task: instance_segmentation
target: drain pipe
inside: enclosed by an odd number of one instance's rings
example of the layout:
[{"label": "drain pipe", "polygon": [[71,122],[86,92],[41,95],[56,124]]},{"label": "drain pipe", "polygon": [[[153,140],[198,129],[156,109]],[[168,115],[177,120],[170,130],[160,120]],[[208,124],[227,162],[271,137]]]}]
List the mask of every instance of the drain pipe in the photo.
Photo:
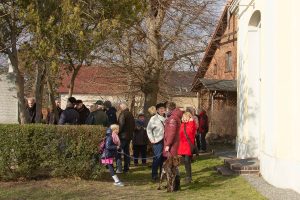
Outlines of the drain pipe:
[{"label": "drain pipe", "polygon": [[214,96],[215,96],[217,91],[215,90],[212,95],[212,100],[211,113],[211,126],[212,128],[214,123],[213,122],[213,118],[214,104]]},{"label": "drain pipe", "polygon": [[214,106],[214,96],[216,95],[216,91],[214,91],[212,95],[212,112],[213,114]]}]

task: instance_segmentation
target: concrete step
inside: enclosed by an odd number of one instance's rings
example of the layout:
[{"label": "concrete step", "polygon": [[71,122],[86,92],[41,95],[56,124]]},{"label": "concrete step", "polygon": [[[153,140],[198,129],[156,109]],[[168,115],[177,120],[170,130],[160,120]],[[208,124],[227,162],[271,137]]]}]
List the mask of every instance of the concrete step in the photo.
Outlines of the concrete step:
[{"label": "concrete step", "polygon": [[231,176],[235,174],[236,173],[228,168],[229,167],[223,166],[219,166],[214,169],[220,174],[224,176]]},{"label": "concrete step", "polygon": [[224,165],[233,171],[238,174],[248,174],[259,175],[260,168],[259,165],[259,161],[257,158],[253,158],[241,159],[234,158],[232,159],[225,159],[224,161]]}]

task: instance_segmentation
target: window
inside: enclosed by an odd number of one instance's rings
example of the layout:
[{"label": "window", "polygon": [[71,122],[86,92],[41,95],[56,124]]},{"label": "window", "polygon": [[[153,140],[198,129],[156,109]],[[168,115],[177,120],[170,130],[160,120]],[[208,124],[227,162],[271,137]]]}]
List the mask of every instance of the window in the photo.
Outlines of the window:
[{"label": "window", "polygon": [[217,66],[217,64],[214,64],[214,68],[213,71],[214,75],[217,75],[217,69],[218,71]]},{"label": "window", "polygon": [[225,72],[231,72],[232,70],[232,52],[230,51],[226,53],[226,67]]}]

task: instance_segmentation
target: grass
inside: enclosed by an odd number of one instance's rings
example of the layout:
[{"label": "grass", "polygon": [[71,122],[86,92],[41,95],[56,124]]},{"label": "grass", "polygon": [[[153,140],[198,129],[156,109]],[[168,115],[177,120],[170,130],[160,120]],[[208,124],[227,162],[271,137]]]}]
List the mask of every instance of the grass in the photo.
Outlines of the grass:
[{"label": "grass", "polygon": [[[0,182],[0,199],[115,199],[128,199],[132,200],[136,199],[151,200],[167,199],[172,200],[183,199],[187,200],[200,199],[215,199],[213,200],[224,199],[237,200],[246,199],[257,200],[266,198],[261,195],[240,176],[236,176],[224,177],[216,173],[212,168],[222,164],[221,160],[212,156],[205,156],[199,158],[193,162],[192,166],[193,174],[193,182],[187,186],[182,180],[181,188],[180,192],[168,193],[164,190],[157,190],[158,183],[152,183],[150,180],[150,167],[140,167],[132,168],[130,173],[121,175],[120,178],[127,186],[121,188],[113,186],[111,178],[107,172],[104,173],[101,181],[91,181],[75,179],[51,179],[35,181],[17,182]],[[182,179],[185,175],[183,165],[180,169]]]}]

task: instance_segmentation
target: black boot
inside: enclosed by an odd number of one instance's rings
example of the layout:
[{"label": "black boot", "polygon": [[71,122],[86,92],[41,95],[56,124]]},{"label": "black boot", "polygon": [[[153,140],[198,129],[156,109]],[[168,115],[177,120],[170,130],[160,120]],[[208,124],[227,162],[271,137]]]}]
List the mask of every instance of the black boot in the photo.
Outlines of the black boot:
[{"label": "black boot", "polygon": [[176,173],[174,184],[174,191],[176,191],[180,190],[180,175],[178,167],[177,166]]},{"label": "black boot", "polygon": [[175,177],[174,190],[175,191],[179,191],[180,189],[180,175],[176,175]]},{"label": "black boot", "polygon": [[185,156],[184,158],[184,162],[186,173],[186,179],[185,177],[186,183],[190,183],[192,179],[191,168],[191,157],[189,156]]}]

